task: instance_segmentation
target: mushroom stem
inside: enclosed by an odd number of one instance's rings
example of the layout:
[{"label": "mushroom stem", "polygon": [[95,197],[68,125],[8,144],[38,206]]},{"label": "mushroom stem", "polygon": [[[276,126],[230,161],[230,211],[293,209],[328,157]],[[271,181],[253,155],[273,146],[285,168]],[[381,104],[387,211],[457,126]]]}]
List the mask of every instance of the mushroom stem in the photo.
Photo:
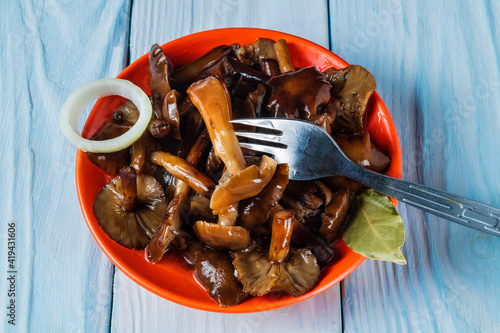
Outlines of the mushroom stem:
[{"label": "mushroom stem", "polygon": [[162,166],[175,177],[185,182],[198,193],[210,199],[215,187],[215,183],[209,178],[183,159],[169,153],[157,151],[151,154],[151,161],[156,164]]},{"label": "mushroom stem", "polygon": [[279,39],[274,45],[274,47],[279,65],[280,69],[282,73],[292,72],[296,70],[295,69],[291,60],[286,40],[282,39]]},{"label": "mushroom stem", "polygon": [[188,88],[187,92],[191,100],[202,116],[217,155],[222,159],[228,170],[231,175],[236,174],[247,166],[237,138],[231,123],[229,121],[231,118],[231,99],[226,87],[214,75],[207,78],[196,82]]},{"label": "mushroom stem", "polygon": [[270,248],[268,257],[272,264],[284,262],[288,254],[294,223],[297,222],[294,211],[290,209],[286,210],[281,210],[276,213],[273,219],[271,242],[270,243]]},{"label": "mushroom stem", "polygon": [[144,142],[144,133],[143,136],[138,140],[134,142],[131,146],[131,165],[136,171],[138,174],[141,171],[145,161],[146,152],[146,148]]},{"label": "mushroom stem", "polygon": [[137,198],[137,176],[134,168],[128,166],[120,169],[119,174],[121,181],[122,185],[123,199],[123,206],[125,211],[130,212],[134,210],[136,206]]}]

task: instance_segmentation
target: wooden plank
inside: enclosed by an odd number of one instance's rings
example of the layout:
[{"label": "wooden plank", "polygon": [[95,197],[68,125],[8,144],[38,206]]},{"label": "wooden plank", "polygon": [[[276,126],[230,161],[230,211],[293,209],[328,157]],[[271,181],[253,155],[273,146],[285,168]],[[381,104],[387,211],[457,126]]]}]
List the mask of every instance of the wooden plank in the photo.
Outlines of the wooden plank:
[{"label": "wooden plank", "polygon": [[[308,1],[307,6],[295,3],[292,7],[287,1],[212,1],[208,2],[202,1],[187,2],[178,0],[169,2],[153,1],[134,1],[133,5],[130,44],[131,61],[149,51],[153,43],[164,43],[172,39],[191,33],[209,29],[234,26],[250,26],[280,30],[307,38],[328,47],[328,27],[325,1]],[[335,287],[319,296],[295,306],[279,310],[248,315],[228,315],[198,311],[166,301],[137,286],[121,273],[117,271],[115,277],[113,307],[112,332],[151,331],[210,332],[234,331],[239,332],[252,332],[258,330],[269,332],[341,331],[339,288]]]},{"label": "wooden plank", "polygon": [[[91,237],[81,213],[76,196],[74,174],[75,148],[64,138],[59,129],[59,108],[70,93],[85,83],[103,77],[116,75],[124,65],[129,23],[129,1],[60,2],[4,1],[0,4],[1,46],[0,68],[1,76],[0,97],[4,118],[0,124],[2,169],[0,173],[1,237],[0,283],[2,311],[0,331],[39,332],[101,332],[109,330],[112,275],[112,266]],[[15,224],[15,297],[8,296],[6,274],[10,269],[7,265],[7,222]],[[9,325],[6,320],[6,305],[13,298],[16,305],[15,326]]]},{"label": "wooden plank", "polygon": [[237,332],[248,333],[257,331],[272,332],[341,332],[340,304],[339,289],[334,287],[315,297],[293,306],[271,311],[248,314],[227,314],[206,312],[185,307],[163,299],[147,291],[133,282],[117,269],[115,276],[112,323],[111,332],[155,332],[159,331],[186,332]]},{"label": "wooden plank", "polygon": [[[330,1],[332,49],[349,62],[363,65],[373,73],[377,79],[378,91],[390,109],[398,129],[405,161],[404,178],[443,189],[500,207],[500,176],[497,171],[500,158],[498,151],[500,117],[498,110],[500,105],[499,46],[498,21],[500,17],[500,4],[487,1],[466,2],[460,1],[358,1],[355,10],[350,2]],[[367,261],[344,281],[342,289],[344,329],[348,332],[424,331],[457,332],[499,332],[500,324],[496,310],[500,308],[500,264],[500,239],[480,233],[422,213],[415,209],[399,205],[399,210],[406,223],[407,235],[404,249],[409,265],[401,267],[385,263]]]}]

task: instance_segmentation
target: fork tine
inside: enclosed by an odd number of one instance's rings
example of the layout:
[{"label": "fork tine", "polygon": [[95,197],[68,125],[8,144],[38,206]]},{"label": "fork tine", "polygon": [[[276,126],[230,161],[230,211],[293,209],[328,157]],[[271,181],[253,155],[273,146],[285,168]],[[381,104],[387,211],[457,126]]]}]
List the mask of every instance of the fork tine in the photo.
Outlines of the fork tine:
[{"label": "fork tine", "polygon": [[234,119],[229,121],[233,124],[237,124],[251,126],[255,127],[270,130],[279,131],[281,131],[277,129],[273,123],[273,118],[246,118],[244,119]]},{"label": "fork tine", "polygon": [[286,149],[282,148],[273,147],[265,145],[253,143],[240,143],[240,147],[243,148],[266,154],[270,154],[274,156],[276,161],[280,162],[279,158],[285,150]]},{"label": "fork tine", "polygon": [[235,132],[236,136],[250,139],[266,141],[280,142],[281,138],[281,136],[279,135],[269,134],[254,132],[242,132],[239,131]]}]

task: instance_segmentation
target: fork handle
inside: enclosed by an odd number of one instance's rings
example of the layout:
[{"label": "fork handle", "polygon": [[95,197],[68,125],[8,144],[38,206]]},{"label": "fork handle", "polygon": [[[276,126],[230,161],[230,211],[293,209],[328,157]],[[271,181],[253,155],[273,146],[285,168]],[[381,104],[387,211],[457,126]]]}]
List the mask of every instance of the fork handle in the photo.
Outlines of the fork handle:
[{"label": "fork handle", "polygon": [[359,181],[365,185],[379,192],[435,215],[483,232],[500,237],[500,209],[469,199],[425,186],[420,184],[401,180],[376,173],[368,170],[356,165],[356,167],[351,168],[348,177]]}]

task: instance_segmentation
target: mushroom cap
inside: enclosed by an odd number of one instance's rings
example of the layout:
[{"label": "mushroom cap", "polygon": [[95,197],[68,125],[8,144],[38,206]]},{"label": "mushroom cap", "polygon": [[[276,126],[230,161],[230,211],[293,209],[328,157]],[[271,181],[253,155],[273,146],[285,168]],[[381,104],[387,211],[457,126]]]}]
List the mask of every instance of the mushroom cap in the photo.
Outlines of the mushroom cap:
[{"label": "mushroom cap", "polygon": [[[117,174],[120,169],[130,163],[130,151],[129,147],[124,149],[110,153],[99,153],[85,152],[91,162],[100,168],[111,174]],[[129,122],[118,123],[113,120],[107,120],[94,136],[92,136],[91,140],[103,140],[115,138],[126,132],[133,124]]]},{"label": "mushroom cap", "polygon": [[391,158],[374,145],[372,144],[368,131],[362,135],[353,135],[335,134],[333,138],[350,160],[363,167],[376,172],[382,172],[391,164]]},{"label": "mushroom cap", "polygon": [[271,91],[267,108],[273,117],[281,117],[303,119],[308,119],[317,115],[317,109],[329,102],[331,96],[330,94],[331,84],[326,80],[325,76],[314,67],[309,67],[293,72],[289,72],[272,78],[269,82],[269,86],[271,87]]},{"label": "mushroom cap", "polygon": [[340,101],[335,122],[339,125],[351,132],[364,132],[366,124],[365,121],[368,101],[376,86],[375,79],[371,73],[361,66],[357,65],[351,65],[346,68],[338,70],[330,69],[325,72],[326,77],[333,87],[332,94]]},{"label": "mushroom cap", "polygon": [[94,214],[99,224],[111,239],[128,248],[137,249],[143,249],[148,243],[150,238],[161,223],[163,215],[167,207],[167,203],[162,187],[152,176],[144,175],[137,175],[137,205],[135,211],[129,212],[125,211],[123,207],[123,196],[122,183],[119,176],[109,181],[96,196],[93,207]]},{"label": "mushroom cap", "polygon": [[272,209],[279,201],[282,197],[285,189],[289,181],[289,171],[288,164],[278,164],[272,179],[260,193],[253,197],[243,200],[239,202],[239,213],[237,223],[248,230],[252,231],[256,228],[264,223],[268,218]]},{"label": "mushroom cap", "polygon": [[206,288],[209,295],[221,306],[233,306],[241,303],[248,295],[244,292],[241,284],[235,275],[235,271],[232,262],[231,256],[226,252],[217,251],[209,248],[204,248],[204,250],[198,252],[194,261],[194,270],[197,278]]},{"label": "mushroom cap", "polygon": [[214,213],[227,210],[232,205],[240,201],[254,196],[261,192],[272,179],[277,167],[277,162],[264,154],[259,165],[251,165],[238,173],[231,175],[225,180],[221,179],[220,183],[216,188],[211,197],[210,206],[214,211]]},{"label": "mushroom cap", "polygon": [[275,41],[271,39],[265,38],[259,38],[251,44],[244,45],[237,47],[236,52],[237,58],[243,63],[249,65],[253,65],[258,63],[264,59],[272,59],[277,60],[276,53],[274,47]]},{"label": "mushroom cap", "polygon": [[252,249],[233,253],[233,264],[238,273],[238,278],[243,285],[243,290],[254,296],[261,296],[273,292],[284,292],[296,297],[301,295],[315,285],[319,278],[320,274],[320,270],[315,257],[309,249],[290,249],[289,257],[287,261],[277,264],[272,264],[260,247],[256,246]]}]

